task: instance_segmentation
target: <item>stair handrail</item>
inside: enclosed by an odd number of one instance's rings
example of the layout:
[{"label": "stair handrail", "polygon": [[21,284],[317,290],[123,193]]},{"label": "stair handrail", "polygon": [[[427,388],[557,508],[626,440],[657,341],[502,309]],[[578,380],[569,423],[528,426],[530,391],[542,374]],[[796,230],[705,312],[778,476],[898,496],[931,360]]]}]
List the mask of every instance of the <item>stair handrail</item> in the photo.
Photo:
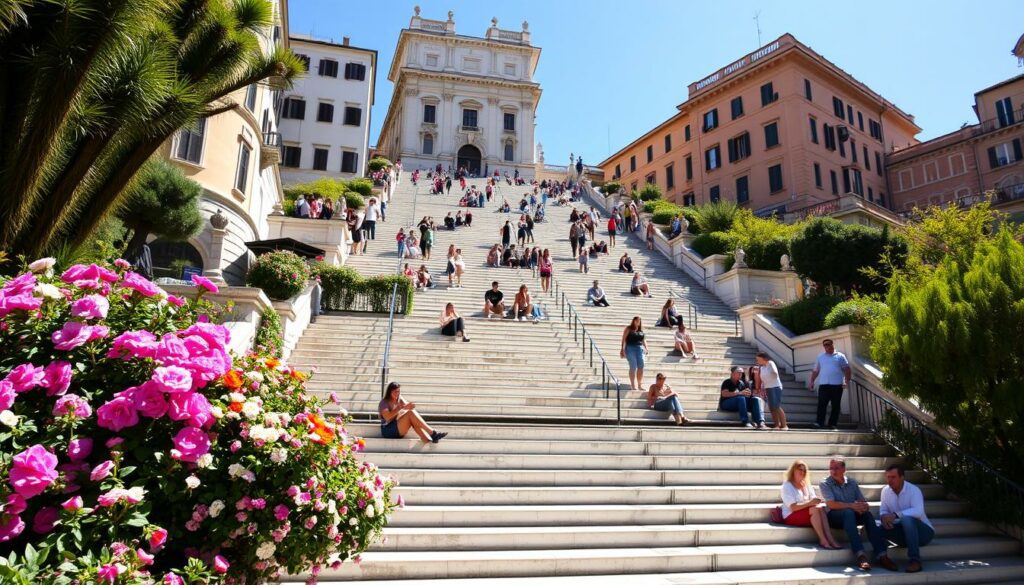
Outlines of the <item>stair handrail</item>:
[{"label": "stair handrail", "polygon": [[[389,363],[391,343],[393,334],[394,318],[397,300],[398,286],[397,281],[393,286],[390,298],[389,307],[389,314],[384,347],[381,364],[381,378],[380,383],[382,400],[385,396],[389,368]],[[413,186],[413,194],[412,219],[415,223],[416,204],[418,196],[419,185]],[[399,254],[396,264],[395,273],[397,275],[402,273],[402,263],[404,258]],[[395,187],[397,190],[397,182],[400,177],[400,172],[396,177],[396,183]]]}]

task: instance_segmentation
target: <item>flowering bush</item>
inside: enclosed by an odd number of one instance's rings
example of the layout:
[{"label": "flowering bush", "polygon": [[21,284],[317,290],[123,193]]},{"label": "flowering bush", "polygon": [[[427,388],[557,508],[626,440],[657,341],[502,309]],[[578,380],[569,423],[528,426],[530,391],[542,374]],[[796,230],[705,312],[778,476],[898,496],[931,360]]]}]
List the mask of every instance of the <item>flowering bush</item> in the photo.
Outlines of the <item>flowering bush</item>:
[{"label": "flowering bush", "polygon": [[276,251],[259,256],[250,269],[246,279],[247,285],[263,289],[267,296],[275,300],[286,300],[302,292],[310,276],[310,269],[304,260],[292,252],[288,251]]},{"label": "flowering bush", "polygon": [[168,295],[118,261],[116,267],[75,265],[56,278],[49,259],[31,263],[30,270],[4,283],[0,292],[0,497],[0,583],[93,583],[126,584],[259,583],[284,571],[294,574],[345,561],[363,550],[378,536],[394,506],[389,497],[394,483],[354,457],[364,443],[344,431],[345,418],[325,413],[325,403],[304,393],[305,375],[262,353],[235,358],[227,352],[228,330],[209,321],[210,305],[200,298],[217,287],[198,276],[199,297],[190,301]]}]

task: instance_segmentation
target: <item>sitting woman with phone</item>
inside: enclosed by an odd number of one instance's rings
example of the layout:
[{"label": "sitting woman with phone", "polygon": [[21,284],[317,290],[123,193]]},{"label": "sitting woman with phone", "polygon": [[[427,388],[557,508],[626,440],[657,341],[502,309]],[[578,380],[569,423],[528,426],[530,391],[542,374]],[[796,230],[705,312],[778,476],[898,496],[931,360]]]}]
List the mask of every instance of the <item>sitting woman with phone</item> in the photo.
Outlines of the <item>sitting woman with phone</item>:
[{"label": "sitting woman with phone", "polygon": [[424,443],[429,442],[437,443],[449,434],[432,429],[415,409],[416,405],[403,399],[400,394],[400,385],[396,382],[391,382],[386,389],[385,398],[379,402],[379,412],[381,419],[381,434],[383,438],[399,439],[404,437],[411,427]]}]

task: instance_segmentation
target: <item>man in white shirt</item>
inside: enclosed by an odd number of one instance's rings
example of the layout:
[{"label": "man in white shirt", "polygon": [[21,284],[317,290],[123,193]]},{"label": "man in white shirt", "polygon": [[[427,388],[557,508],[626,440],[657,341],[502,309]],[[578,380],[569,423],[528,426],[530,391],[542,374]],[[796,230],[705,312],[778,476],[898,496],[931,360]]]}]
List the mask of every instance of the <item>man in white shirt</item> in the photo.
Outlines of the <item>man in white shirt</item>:
[{"label": "man in white shirt", "polygon": [[825,416],[827,408],[831,403],[831,411],[828,421],[828,426],[831,430],[836,428],[839,416],[844,385],[849,385],[852,373],[847,357],[841,352],[835,350],[833,340],[826,338],[823,342],[823,351],[818,357],[808,385],[812,391],[817,380],[818,384],[817,418],[813,428],[822,428],[826,425]]},{"label": "man in white shirt", "polygon": [[375,225],[377,220],[381,213],[380,209],[375,198],[370,198],[367,204],[363,221],[363,228],[367,235],[368,239],[375,240]]},{"label": "man in white shirt", "polygon": [[886,478],[887,486],[882,489],[881,495],[880,518],[884,537],[898,546],[906,546],[909,562],[906,569],[907,573],[915,573],[922,570],[920,547],[929,544],[935,536],[934,528],[925,512],[923,494],[918,487],[905,480],[903,467],[897,463],[886,468]]}]

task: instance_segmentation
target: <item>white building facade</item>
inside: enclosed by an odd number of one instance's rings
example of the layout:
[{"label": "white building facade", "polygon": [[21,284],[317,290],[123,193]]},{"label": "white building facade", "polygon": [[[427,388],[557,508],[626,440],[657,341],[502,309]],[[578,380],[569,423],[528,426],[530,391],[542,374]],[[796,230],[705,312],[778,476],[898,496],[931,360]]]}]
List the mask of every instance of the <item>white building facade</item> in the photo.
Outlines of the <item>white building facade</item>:
[{"label": "white building facade", "polygon": [[307,72],[285,96],[281,114],[281,128],[283,149],[281,176],[285,185],[326,177],[347,179],[364,176],[368,159],[371,108],[374,102],[377,51],[351,46],[347,37],[340,44],[294,35],[290,39],[291,50],[306,62]]},{"label": "white building facade", "polygon": [[377,149],[391,160],[402,159],[404,169],[444,167],[464,168],[472,175],[492,175],[495,170],[532,177],[535,171],[534,140],[537,107],[541,94],[540,85],[533,80],[541,49],[531,45],[528,24],[523,22],[521,31],[499,29],[495,18],[483,37],[456,35],[452,11],[446,21],[421,18],[417,6],[408,28],[401,31],[388,79],[394,83],[394,92],[377,144]]}]

